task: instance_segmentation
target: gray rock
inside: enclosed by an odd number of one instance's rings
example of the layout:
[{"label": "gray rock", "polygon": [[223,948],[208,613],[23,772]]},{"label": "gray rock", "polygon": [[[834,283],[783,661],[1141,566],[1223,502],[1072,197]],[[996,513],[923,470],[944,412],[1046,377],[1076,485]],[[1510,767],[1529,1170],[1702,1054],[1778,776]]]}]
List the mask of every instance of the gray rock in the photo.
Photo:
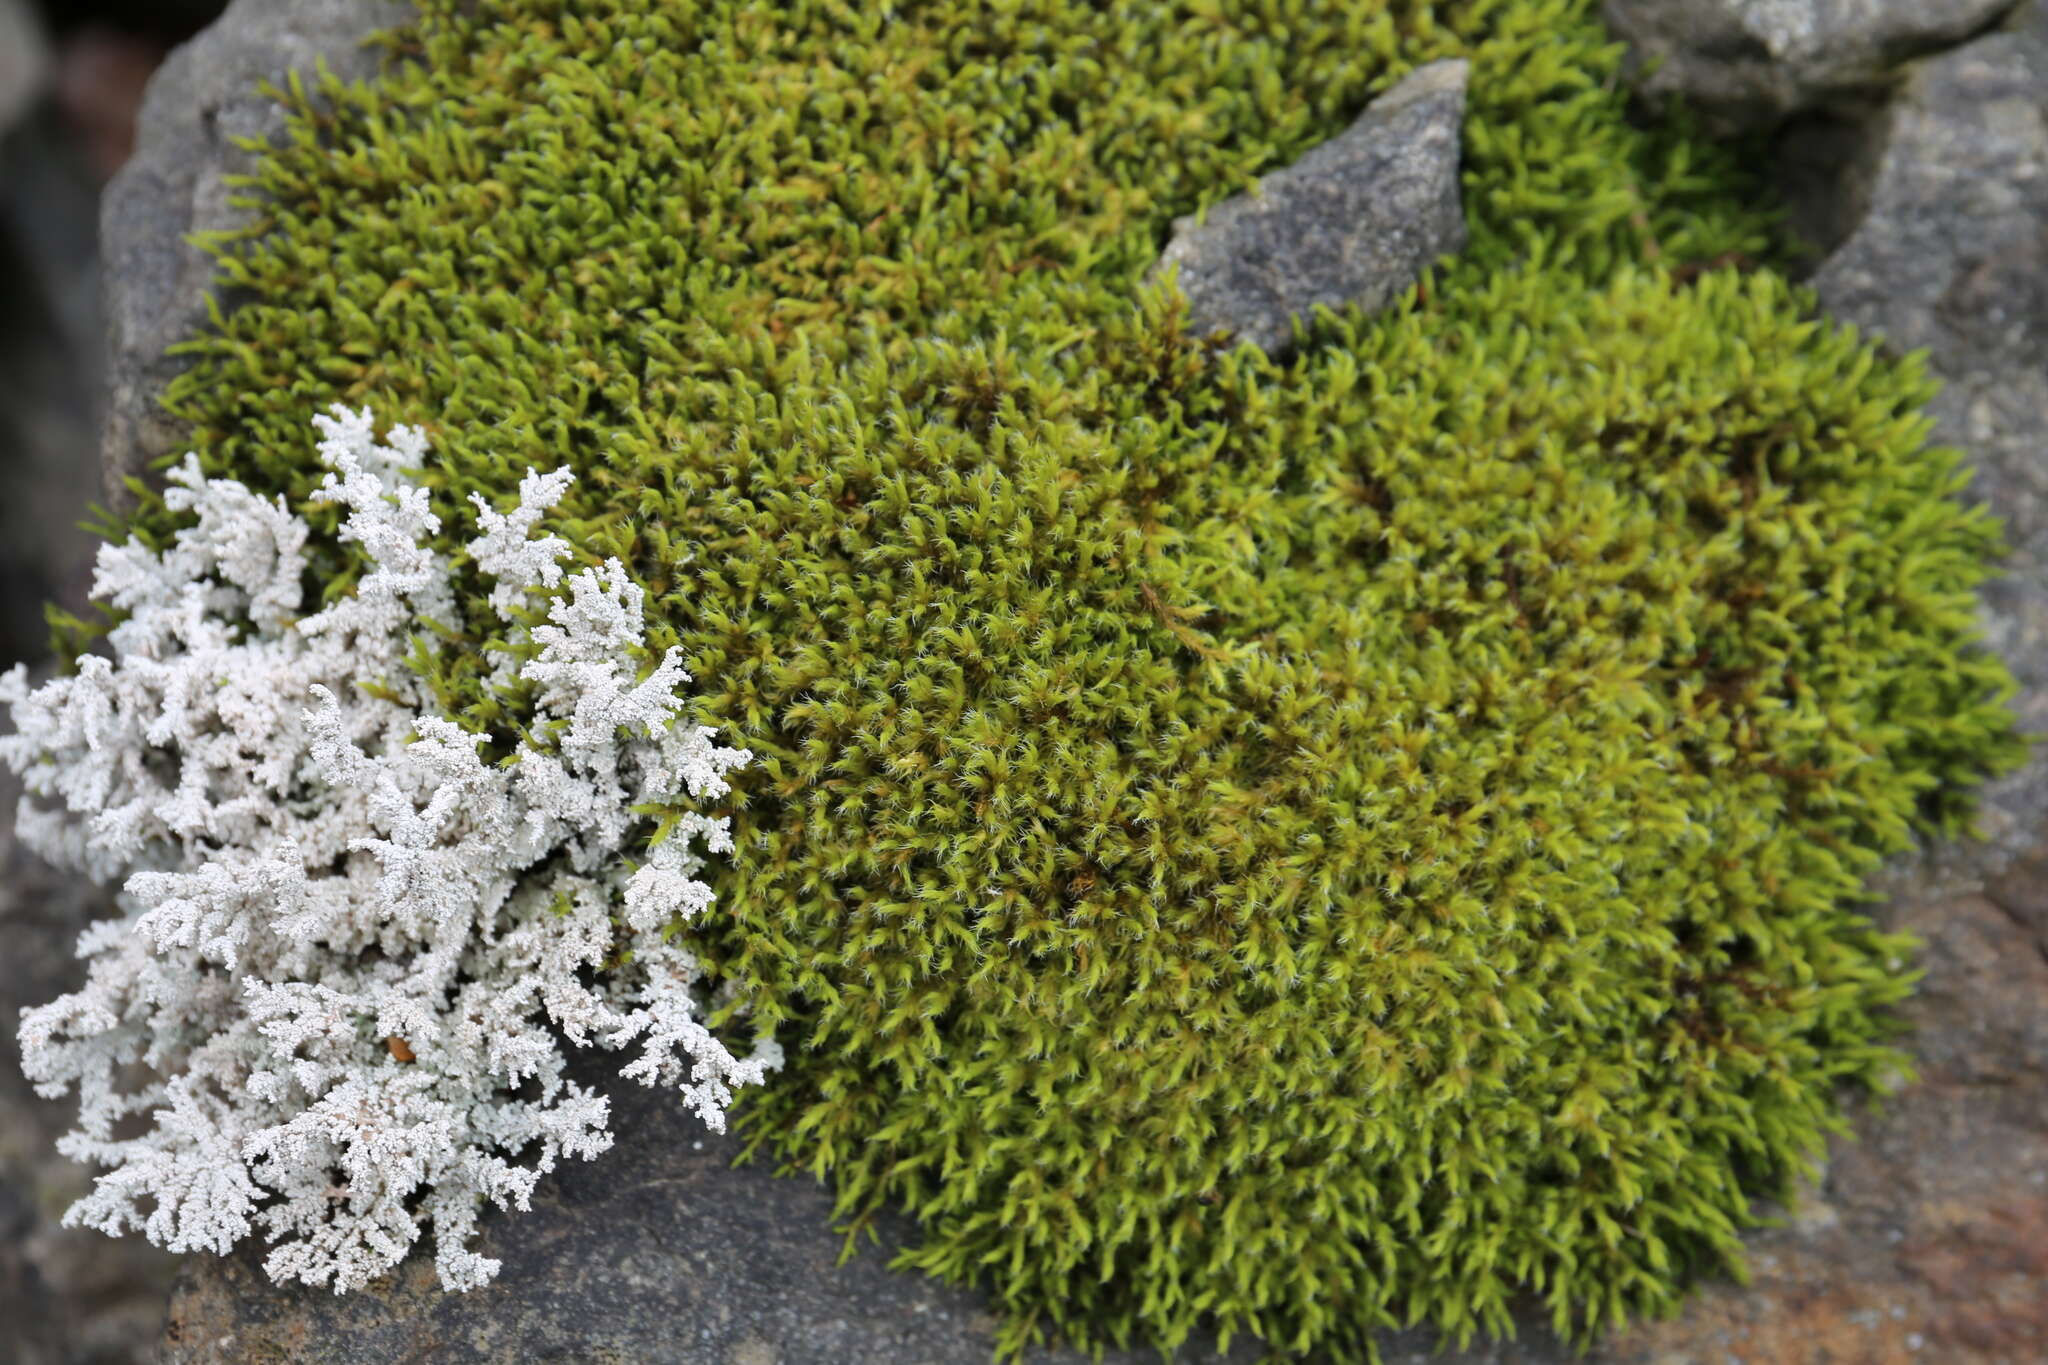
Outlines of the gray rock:
[{"label": "gray rock", "polygon": [[[1922,1075],[1879,1113],[1857,1115],[1858,1140],[1832,1143],[1825,1172],[1783,1227],[1752,1235],[1752,1284],[1706,1286],[1674,1321],[1637,1324],[1583,1358],[1587,1365],[1637,1365],[1686,1360],[2041,1359],[2048,1350],[2048,1105],[2048,763],[2040,759],[1986,793],[1986,843],[1929,849],[1889,868],[1879,920],[1925,937],[1927,978],[1904,1010]],[[883,1268],[904,1226],[883,1220],[882,1244],[835,1268],[827,1197],[811,1181],[725,1167],[732,1150],[649,1091],[616,1085],[618,1148],[545,1180],[531,1213],[486,1219],[481,1249],[506,1261],[499,1281],[467,1296],[443,1296],[418,1258],[371,1291],[345,1297],[268,1286],[256,1250],[191,1263],[173,1299],[164,1361],[641,1360],[733,1365],[985,1361],[992,1323],[977,1298]],[[1942,438],[1967,445],[1979,469],[1978,493],[2006,516],[2016,549],[2011,573],[1987,600],[1985,630],[2021,676],[2021,724],[2048,731],[2048,382],[2037,253],[2043,250],[2041,19],[2011,36],[1987,39],[1921,69],[1892,110],[1871,164],[1866,210],[1817,281],[1829,306],[1907,346],[1929,344],[1950,388],[1936,408]],[[1558,1365],[1571,1358],[1525,1309],[1519,1339],[1433,1356],[1431,1333],[1397,1333],[1384,1343],[1389,1365]]]},{"label": "gray rock", "polygon": [[1462,59],[1421,67],[1373,102],[1350,128],[1264,180],[1257,193],[1235,197],[1210,210],[1204,222],[1182,217],[1153,274],[1177,266],[1179,283],[1189,302],[1189,323],[1197,334],[1223,328],[1277,356],[1292,344],[1291,319],[1319,305],[1382,308],[1434,261],[1463,247],[1466,229],[1459,194],[1460,140],[1468,66]]},{"label": "gray rock", "polygon": [[[668,1094],[586,1073],[612,1095],[618,1146],[592,1163],[574,1163],[543,1183],[530,1212],[487,1218],[478,1249],[505,1262],[497,1281],[460,1296],[439,1289],[429,1257],[415,1255],[380,1284],[348,1296],[268,1284],[255,1245],[224,1261],[195,1261],[172,1296],[161,1365],[190,1365],[278,1359],[301,1365],[351,1365],[429,1359],[445,1365],[538,1361],[638,1361],[720,1365],[811,1365],[826,1362],[888,1362],[892,1365],[988,1365],[996,1322],[979,1296],[885,1268],[905,1229],[891,1218],[877,1226],[882,1245],[868,1245],[841,1267],[827,1191],[810,1178],[775,1178],[765,1163],[729,1170],[738,1142],[710,1134]],[[1083,1356],[1065,1352],[1033,1356],[1034,1365],[1078,1365]],[[1119,1365],[1158,1360],[1156,1354],[1111,1353]],[[1259,1355],[1247,1346],[1226,1358],[1249,1363]]]},{"label": "gray rock", "polygon": [[[1893,351],[1924,350],[1944,388],[1930,406],[1937,441],[1969,451],[1978,470],[1972,494],[2005,519],[2013,553],[2003,577],[1987,589],[1986,638],[2027,686],[2021,719],[2027,732],[2048,732],[2048,419],[2048,3],[2032,0],[2007,28],[1916,67],[1871,127],[1867,140],[1873,145],[1863,218],[1811,279],[1825,310],[1880,336]],[[2029,769],[1993,794],[1989,847],[1954,851],[1977,861],[1987,873],[2005,841],[2035,842],[2039,813],[2048,811],[2048,774]]]},{"label": "gray rock", "polygon": [[1604,0],[1609,28],[1632,48],[1630,66],[1637,89],[1653,98],[1675,93],[1691,101],[1720,130],[1772,125],[1793,113],[1849,93],[1885,83],[1893,69],[1910,58],[1955,44],[1986,27],[2012,6],[2012,0]]},{"label": "gray rock", "polygon": [[135,154],[104,192],[101,223],[108,344],[108,401],[101,443],[106,493],[118,506],[128,504],[124,481],[175,448],[180,432],[159,410],[160,395],[186,362],[165,355],[166,348],[194,333],[206,320],[205,297],[215,272],[210,258],[183,239],[189,234],[229,230],[246,224],[246,214],[232,207],[227,177],[249,172],[253,159],[232,144],[239,138],[275,139],[283,130],[283,111],[256,91],[265,80],[282,85],[288,71],[311,77],[322,60],[338,76],[350,80],[373,72],[377,54],[361,45],[369,35],[407,20],[413,9],[401,0],[234,0],[216,23],[171,55],[150,82],[139,122]]},{"label": "gray rock", "polygon": [[49,50],[39,20],[27,0],[0,0],[0,135],[10,129],[43,91],[50,74]]},{"label": "gray rock", "polygon": [[0,768],[0,930],[7,945],[0,953],[0,1121],[0,1361],[12,1365],[139,1365],[149,1359],[162,1322],[162,1305],[175,1269],[176,1259],[136,1237],[114,1241],[99,1233],[60,1226],[62,1210],[89,1191],[95,1173],[59,1154],[54,1145],[75,1116],[75,1103],[39,1099],[18,1068],[13,1029],[22,1007],[41,1004],[82,984],[85,968],[72,952],[77,936],[89,921],[114,914],[108,895],[78,878],[58,873],[18,846],[11,832],[20,783]]}]

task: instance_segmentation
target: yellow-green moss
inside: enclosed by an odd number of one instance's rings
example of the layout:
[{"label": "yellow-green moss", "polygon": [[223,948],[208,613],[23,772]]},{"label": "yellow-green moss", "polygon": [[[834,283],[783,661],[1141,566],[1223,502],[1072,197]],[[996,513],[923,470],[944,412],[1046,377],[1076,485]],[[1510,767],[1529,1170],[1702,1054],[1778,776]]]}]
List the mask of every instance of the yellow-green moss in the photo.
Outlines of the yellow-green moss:
[{"label": "yellow-green moss", "polygon": [[[433,1],[383,82],[299,111],[296,144],[264,161],[264,221],[223,256],[243,300],[171,395],[208,467],[303,500],[316,474],[299,439],[309,412],[338,397],[433,431],[450,540],[468,535],[467,492],[504,499],[527,464],[578,468],[563,530],[594,555],[620,554],[650,591],[653,644],[684,646],[708,722],[762,757],[741,779],[740,851],[693,941],[777,1025],[792,1065],[750,1108],[755,1140],[833,1183],[849,1216],[896,1202],[923,1227],[906,1264],[988,1288],[1008,1314],[1005,1341],[1175,1342],[1201,1322],[1355,1360],[1389,1322],[1504,1331],[1510,1294],[1536,1289],[1568,1332],[1669,1309],[1699,1271],[1738,1266],[1749,1197],[1779,1192],[1838,1119],[1833,1090],[1900,1064],[1882,1009],[1909,989],[1908,944],[1857,915],[1860,878],[1915,830],[1955,830],[1969,781],[2013,757],[2002,668],[1969,647],[1974,596],[1997,531],[1956,504],[1956,458],[1924,447],[1921,375],[1805,318],[1808,301],[1769,269],[1773,240],[1724,153],[1626,120],[1612,50],[1584,0],[1461,3],[903,4]],[[1471,247],[1382,318],[1321,315],[1289,366],[1184,335],[1173,295],[1137,287],[1175,215],[1219,200],[1339,129],[1407,69],[1447,54],[1472,58],[1465,183]],[[487,693],[470,650],[442,648],[434,664],[446,701],[480,730],[516,725],[521,698]]]}]

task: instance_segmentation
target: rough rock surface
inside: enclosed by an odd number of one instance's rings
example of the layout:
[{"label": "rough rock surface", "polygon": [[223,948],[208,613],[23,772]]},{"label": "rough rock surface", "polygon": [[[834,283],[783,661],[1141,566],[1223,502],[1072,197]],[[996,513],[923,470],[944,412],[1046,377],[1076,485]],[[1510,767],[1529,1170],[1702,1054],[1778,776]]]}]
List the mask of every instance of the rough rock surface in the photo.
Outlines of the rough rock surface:
[{"label": "rough rock surface", "polygon": [[1636,87],[1646,96],[1682,95],[1723,130],[1774,124],[1790,114],[1846,94],[1884,84],[1895,67],[1910,58],[1954,44],[1994,22],[2013,0],[1605,0],[1604,13],[1614,34],[1631,46],[1631,69]]},{"label": "rough rock surface", "polygon": [[1308,316],[1315,305],[1382,308],[1437,259],[1464,246],[1465,226],[1459,194],[1460,144],[1468,63],[1452,59],[1420,68],[1375,100],[1349,129],[1264,179],[1256,193],[1237,196],[1209,210],[1205,221],[1182,217],[1154,273],[1178,266],[1179,284],[1189,300],[1189,324],[1198,334],[1222,327],[1278,356],[1292,343],[1291,318]]},{"label": "rough rock surface", "polygon": [[24,1006],[39,1004],[81,984],[84,973],[71,948],[88,921],[112,914],[108,896],[79,880],[54,871],[14,843],[11,817],[21,790],[11,775],[0,774],[0,930],[7,946],[0,950],[0,1129],[0,1361],[7,1365],[140,1365],[161,1327],[163,1301],[175,1270],[176,1259],[135,1237],[114,1241],[96,1232],[60,1227],[61,1212],[90,1189],[93,1173],[56,1152],[55,1141],[69,1126],[74,1106],[38,1099],[19,1070],[12,1026]]},{"label": "rough rock surface", "polygon": [[[1869,147],[1864,216],[1810,280],[1827,312],[1881,336],[1894,351],[1926,350],[1930,367],[1945,385],[1930,407],[1936,440],[1968,450],[1979,470],[1971,493],[2004,519],[2014,550],[2003,577],[1987,589],[1986,636],[2028,687],[2020,702],[2023,730],[2048,733],[2048,0],[2029,0],[2003,29],[1918,66],[1864,136]],[[2048,934],[2048,850],[2040,823],[2048,817],[2048,772],[2037,765],[1997,788],[1985,826],[1993,840],[1981,849],[1953,851],[1947,860],[1957,878],[1983,877],[1992,894],[2041,933]]]},{"label": "rough rock surface", "polygon": [[252,158],[233,144],[240,138],[272,139],[283,131],[283,112],[256,91],[265,80],[280,85],[293,70],[310,78],[321,62],[345,80],[372,73],[378,54],[361,46],[366,36],[406,20],[412,8],[401,0],[234,0],[216,23],[169,56],[150,83],[139,121],[135,153],[103,194],[101,226],[108,342],[108,389],[102,455],[108,497],[125,506],[125,480],[172,450],[179,433],[157,408],[164,387],[184,366],[164,351],[206,321],[205,297],[214,273],[210,258],[184,240],[188,234],[230,230],[247,221],[229,202],[236,194],[225,179],[250,170]]},{"label": "rough rock surface", "polygon": [[[576,1162],[542,1185],[531,1212],[488,1219],[477,1249],[505,1261],[497,1281],[461,1296],[443,1293],[426,1258],[414,1257],[377,1288],[345,1296],[269,1285],[253,1244],[229,1260],[196,1262],[173,1297],[161,1358],[163,1365],[222,1365],[242,1361],[353,1362],[673,1361],[723,1365],[802,1365],[832,1361],[927,1365],[988,1365],[996,1321],[975,1296],[885,1268],[903,1228],[890,1220],[877,1229],[886,1247],[864,1244],[853,1261],[838,1267],[829,1195],[810,1178],[774,1178],[766,1164],[728,1170],[738,1143],[709,1133],[666,1095],[590,1073],[613,1097],[617,1147],[592,1163]],[[1109,1358],[1130,1365],[1157,1358],[1133,1353]],[[1076,1365],[1083,1357],[1063,1353],[1038,1359]],[[1249,1362],[1258,1356],[1247,1347],[1229,1358]]]}]

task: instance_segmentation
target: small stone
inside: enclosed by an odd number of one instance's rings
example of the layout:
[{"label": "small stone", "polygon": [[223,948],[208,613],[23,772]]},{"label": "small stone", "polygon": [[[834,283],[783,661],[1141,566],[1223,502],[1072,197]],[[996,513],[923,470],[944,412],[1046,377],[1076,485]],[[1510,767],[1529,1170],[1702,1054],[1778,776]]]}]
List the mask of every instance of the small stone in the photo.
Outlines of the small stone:
[{"label": "small stone", "polygon": [[1788,1225],[1802,1235],[1812,1236],[1829,1231],[1840,1226],[1841,1220],[1839,1212],[1829,1203],[1816,1197],[1800,1198],[1791,1215]]},{"label": "small stone", "polygon": [[1315,306],[1382,308],[1435,261],[1462,248],[1466,232],[1459,192],[1460,142],[1468,63],[1452,59],[1419,68],[1373,102],[1350,128],[1264,180],[1257,192],[1230,199],[1210,210],[1204,222],[1181,217],[1153,275],[1177,266],[1179,286],[1188,298],[1190,328],[1199,335],[1222,328],[1278,357],[1292,344],[1291,319],[1308,315]]},{"label": "small stone", "polygon": [[1697,106],[1711,124],[1724,131],[1771,125],[1798,111],[1883,84],[1889,73],[1908,59],[1956,44],[1983,29],[2011,6],[2010,0],[1795,0],[1606,0],[1603,11],[1612,31],[1631,46],[1630,73],[1637,90],[1650,97],[1678,94]]}]

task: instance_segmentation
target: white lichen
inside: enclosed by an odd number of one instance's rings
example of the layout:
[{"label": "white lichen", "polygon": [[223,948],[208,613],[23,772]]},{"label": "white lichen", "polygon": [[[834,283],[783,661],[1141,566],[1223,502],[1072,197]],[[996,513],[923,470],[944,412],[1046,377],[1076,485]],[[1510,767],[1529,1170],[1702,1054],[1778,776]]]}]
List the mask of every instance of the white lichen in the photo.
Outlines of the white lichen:
[{"label": "white lichen", "polygon": [[[687,676],[673,650],[646,675],[642,592],[617,561],[565,576],[566,541],[530,533],[573,481],[568,470],[528,475],[510,513],[478,503],[483,534],[467,547],[478,570],[494,578],[491,622],[463,622],[427,493],[399,473],[427,460],[425,436],[400,426],[380,446],[367,411],[316,418],[327,479],[315,498],[344,505],[341,539],[361,544],[370,566],[349,595],[302,615],[308,526],[234,481],[204,478],[194,457],[172,474],[166,502],[196,519],[161,552],[134,541],[102,548],[94,593],[125,614],[100,655],[31,692],[19,667],[0,681],[18,733],[0,739],[0,757],[26,780],[18,834],[45,857],[121,887],[125,918],[91,926],[78,944],[90,974],[83,989],[23,1014],[22,1065],[42,1095],[80,1098],[65,1153],[107,1169],[65,1220],[118,1234],[133,1228],[171,1250],[224,1252],[255,1231],[270,1243],[269,1274],[348,1291],[390,1269],[431,1224],[442,1284],[459,1291],[490,1280],[499,1265],[467,1249],[483,1202],[523,1209],[539,1177],[564,1157],[593,1158],[612,1143],[605,1097],[566,1078],[567,1047],[639,1048],[623,1074],[673,1088],[715,1130],[737,1085],[760,1082],[777,1060],[772,1042],[738,1058],[702,1025],[697,964],[668,935],[711,904],[702,855],[731,851],[728,824],[690,808],[727,794],[726,775],[750,757],[681,722]],[[532,710],[505,762],[485,762],[480,737],[439,715],[410,651],[452,634],[512,639],[496,681],[534,683]],[[518,615],[545,606],[546,622],[526,636]]]}]

